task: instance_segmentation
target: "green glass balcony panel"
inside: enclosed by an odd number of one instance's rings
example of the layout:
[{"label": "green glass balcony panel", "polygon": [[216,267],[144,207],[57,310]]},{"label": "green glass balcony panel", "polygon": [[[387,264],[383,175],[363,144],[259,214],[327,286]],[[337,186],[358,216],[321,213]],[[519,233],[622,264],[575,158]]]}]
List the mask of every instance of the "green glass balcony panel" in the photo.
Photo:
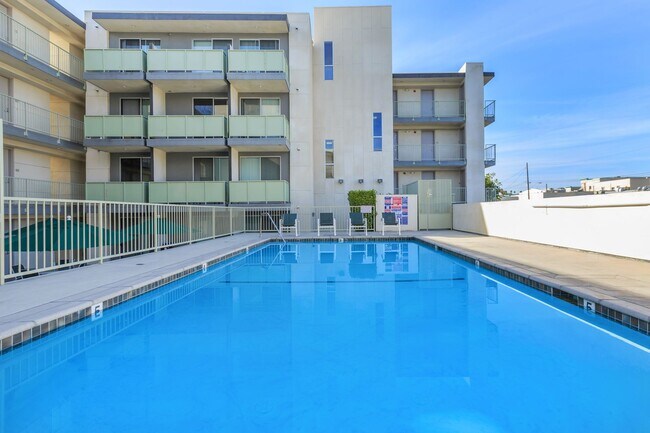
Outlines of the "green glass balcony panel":
[{"label": "green glass balcony panel", "polygon": [[86,49],[84,60],[85,71],[92,72],[106,72],[110,71],[129,72],[141,72],[145,70],[145,62],[146,54],[140,50],[114,49]]},{"label": "green glass balcony panel", "polygon": [[147,71],[151,72],[156,71],[178,72],[205,71],[224,71],[225,55],[223,50],[152,50],[147,53]]},{"label": "green glass balcony panel", "polygon": [[88,200],[108,201],[119,202],[147,203],[147,184],[144,182],[94,182],[85,184],[87,193],[86,198]]},{"label": "green glass balcony panel", "polygon": [[205,182],[177,181],[175,182],[153,182],[149,183],[149,201],[152,203],[225,203],[226,199],[226,182]]},{"label": "green glass balcony panel", "polygon": [[148,130],[149,138],[185,138],[189,137],[200,138],[223,138],[226,134],[226,118],[223,116],[179,116],[149,116],[148,121]]},{"label": "green glass balcony panel", "polygon": [[229,193],[229,201],[232,203],[252,203],[275,202],[289,202],[289,187],[288,182],[281,180],[265,180],[261,181],[232,181],[228,183]]},{"label": "green glass balcony panel", "polygon": [[284,137],[288,138],[288,122],[285,116],[229,116],[229,137]]},{"label": "green glass balcony panel", "polygon": [[98,137],[105,138],[109,137],[116,138],[145,138],[145,131],[146,119],[142,116],[85,116],[84,124],[85,132],[85,137]]},{"label": "green glass balcony panel", "polygon": [[228,72],[241,72],[283,73],[287,73],[287,61],[283,50],[263,50],[259,51],[251,50],[230,50],[228,53]]}]

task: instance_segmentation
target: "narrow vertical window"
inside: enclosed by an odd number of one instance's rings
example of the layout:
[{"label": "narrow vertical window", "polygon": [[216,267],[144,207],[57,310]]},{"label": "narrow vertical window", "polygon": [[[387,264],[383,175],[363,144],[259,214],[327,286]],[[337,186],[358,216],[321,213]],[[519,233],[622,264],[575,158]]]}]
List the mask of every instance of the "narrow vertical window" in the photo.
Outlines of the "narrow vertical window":
[{"label": "narrow vertical window", "polygon": [[333,80],[333,43],[330,41],[324,41],[324,80]]},{"label": "narrow vertical window", "polygon": [[378,112],[373,113],[373,151],[382,151],[382,113]]},{"label": "narrow vertical window", "polygon": [[334,179],[334,140],[325,140],[325,175],[326,179]]}]

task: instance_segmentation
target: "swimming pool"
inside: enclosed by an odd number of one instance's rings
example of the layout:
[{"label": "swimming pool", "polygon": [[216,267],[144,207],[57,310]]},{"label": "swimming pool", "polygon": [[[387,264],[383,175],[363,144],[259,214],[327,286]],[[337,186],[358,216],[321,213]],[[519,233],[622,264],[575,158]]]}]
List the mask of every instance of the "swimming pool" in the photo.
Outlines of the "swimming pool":
[{"label": "swimming pool", "polygon": [[373,242],[365,243],[305,243],[269,244],[105,311],[101,319],[80,322],[0,356],[0,432],[544,432],[649,432],[650,420],[645,409],[650,382],[650,338],[639,333],[415,242]]}]

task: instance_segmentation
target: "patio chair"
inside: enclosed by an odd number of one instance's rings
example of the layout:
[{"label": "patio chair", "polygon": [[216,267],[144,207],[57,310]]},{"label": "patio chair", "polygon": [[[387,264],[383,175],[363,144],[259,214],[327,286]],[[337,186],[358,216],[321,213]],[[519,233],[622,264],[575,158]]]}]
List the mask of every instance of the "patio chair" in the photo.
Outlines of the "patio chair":
[{"label": "patio chair", "polygon": [[333,215],[333,213],[321,213],[317,221],[317,235],[320,236],[321,228],[326,229],[332,229],[335,237],[336,235],[336,220]]},{"label": "patio chair", "polygon": [[290,232],[294,230],[296,238],[299,234],[299,230],[300,222],[297,218],[297,213],[289,213],[287,214],[283,214],[280,223],[280,232],[284,234],[285,230]]},{"label": "patio chair", "polygon": [[382,235],[385,235],[385,228],[388,226],[396,226],[399,234],[401,237],[401,223],[400,221],[393,212],[383,212],[381,220],[382,220]]},{"label": "patio chair", "polygon": [[365,236],[368,236],[367,225],[367,220],[361,212],[349,212],[348,228],[349,236],[352,236],[352,229],[364,229]]}]

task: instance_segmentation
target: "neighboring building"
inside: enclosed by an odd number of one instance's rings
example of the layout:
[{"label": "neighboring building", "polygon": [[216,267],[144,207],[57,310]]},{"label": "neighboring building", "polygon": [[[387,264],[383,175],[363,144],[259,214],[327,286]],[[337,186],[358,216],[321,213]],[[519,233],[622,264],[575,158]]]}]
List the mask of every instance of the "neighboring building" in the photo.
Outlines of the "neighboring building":
[{"label": "neighboring building", "polygon": [[23,196],[69,198],[84,198],[83,185],[85,177],[83,138],[83,122],[85,87],[83,76],[83,53],[85,29],[85,24],[52,0],[3,0],[0,4],[0,108],[4,126],[4,182],[6,195]]},{"label": "neighboring building", "polygon": [[583,191],[599,193],[597,192],[614,191],[636,190],[643,187],[650,186],[650,177],[619,177],[607,177],[581,180],[581,187]]},{"label": "neighboring building", "polygon": [[374,189],[387,194],[417,179],[451,179],[460,201],[484,201],[484,167],[495,164],[495,148],[484,144],[484,126],[494,121],[494,102],[484,103],[483,86],[495,75],[483,72],[482,63],[467,63],[458,74],[392,74],[391,7],[315,8],[313,29],[309,13],[272,14],[140,12],[87,12],[85,77],[87,81],[85,130],[87,198],[176,203],[199,202],[240,204],[347,205],[347,191],[354,189]]}]

